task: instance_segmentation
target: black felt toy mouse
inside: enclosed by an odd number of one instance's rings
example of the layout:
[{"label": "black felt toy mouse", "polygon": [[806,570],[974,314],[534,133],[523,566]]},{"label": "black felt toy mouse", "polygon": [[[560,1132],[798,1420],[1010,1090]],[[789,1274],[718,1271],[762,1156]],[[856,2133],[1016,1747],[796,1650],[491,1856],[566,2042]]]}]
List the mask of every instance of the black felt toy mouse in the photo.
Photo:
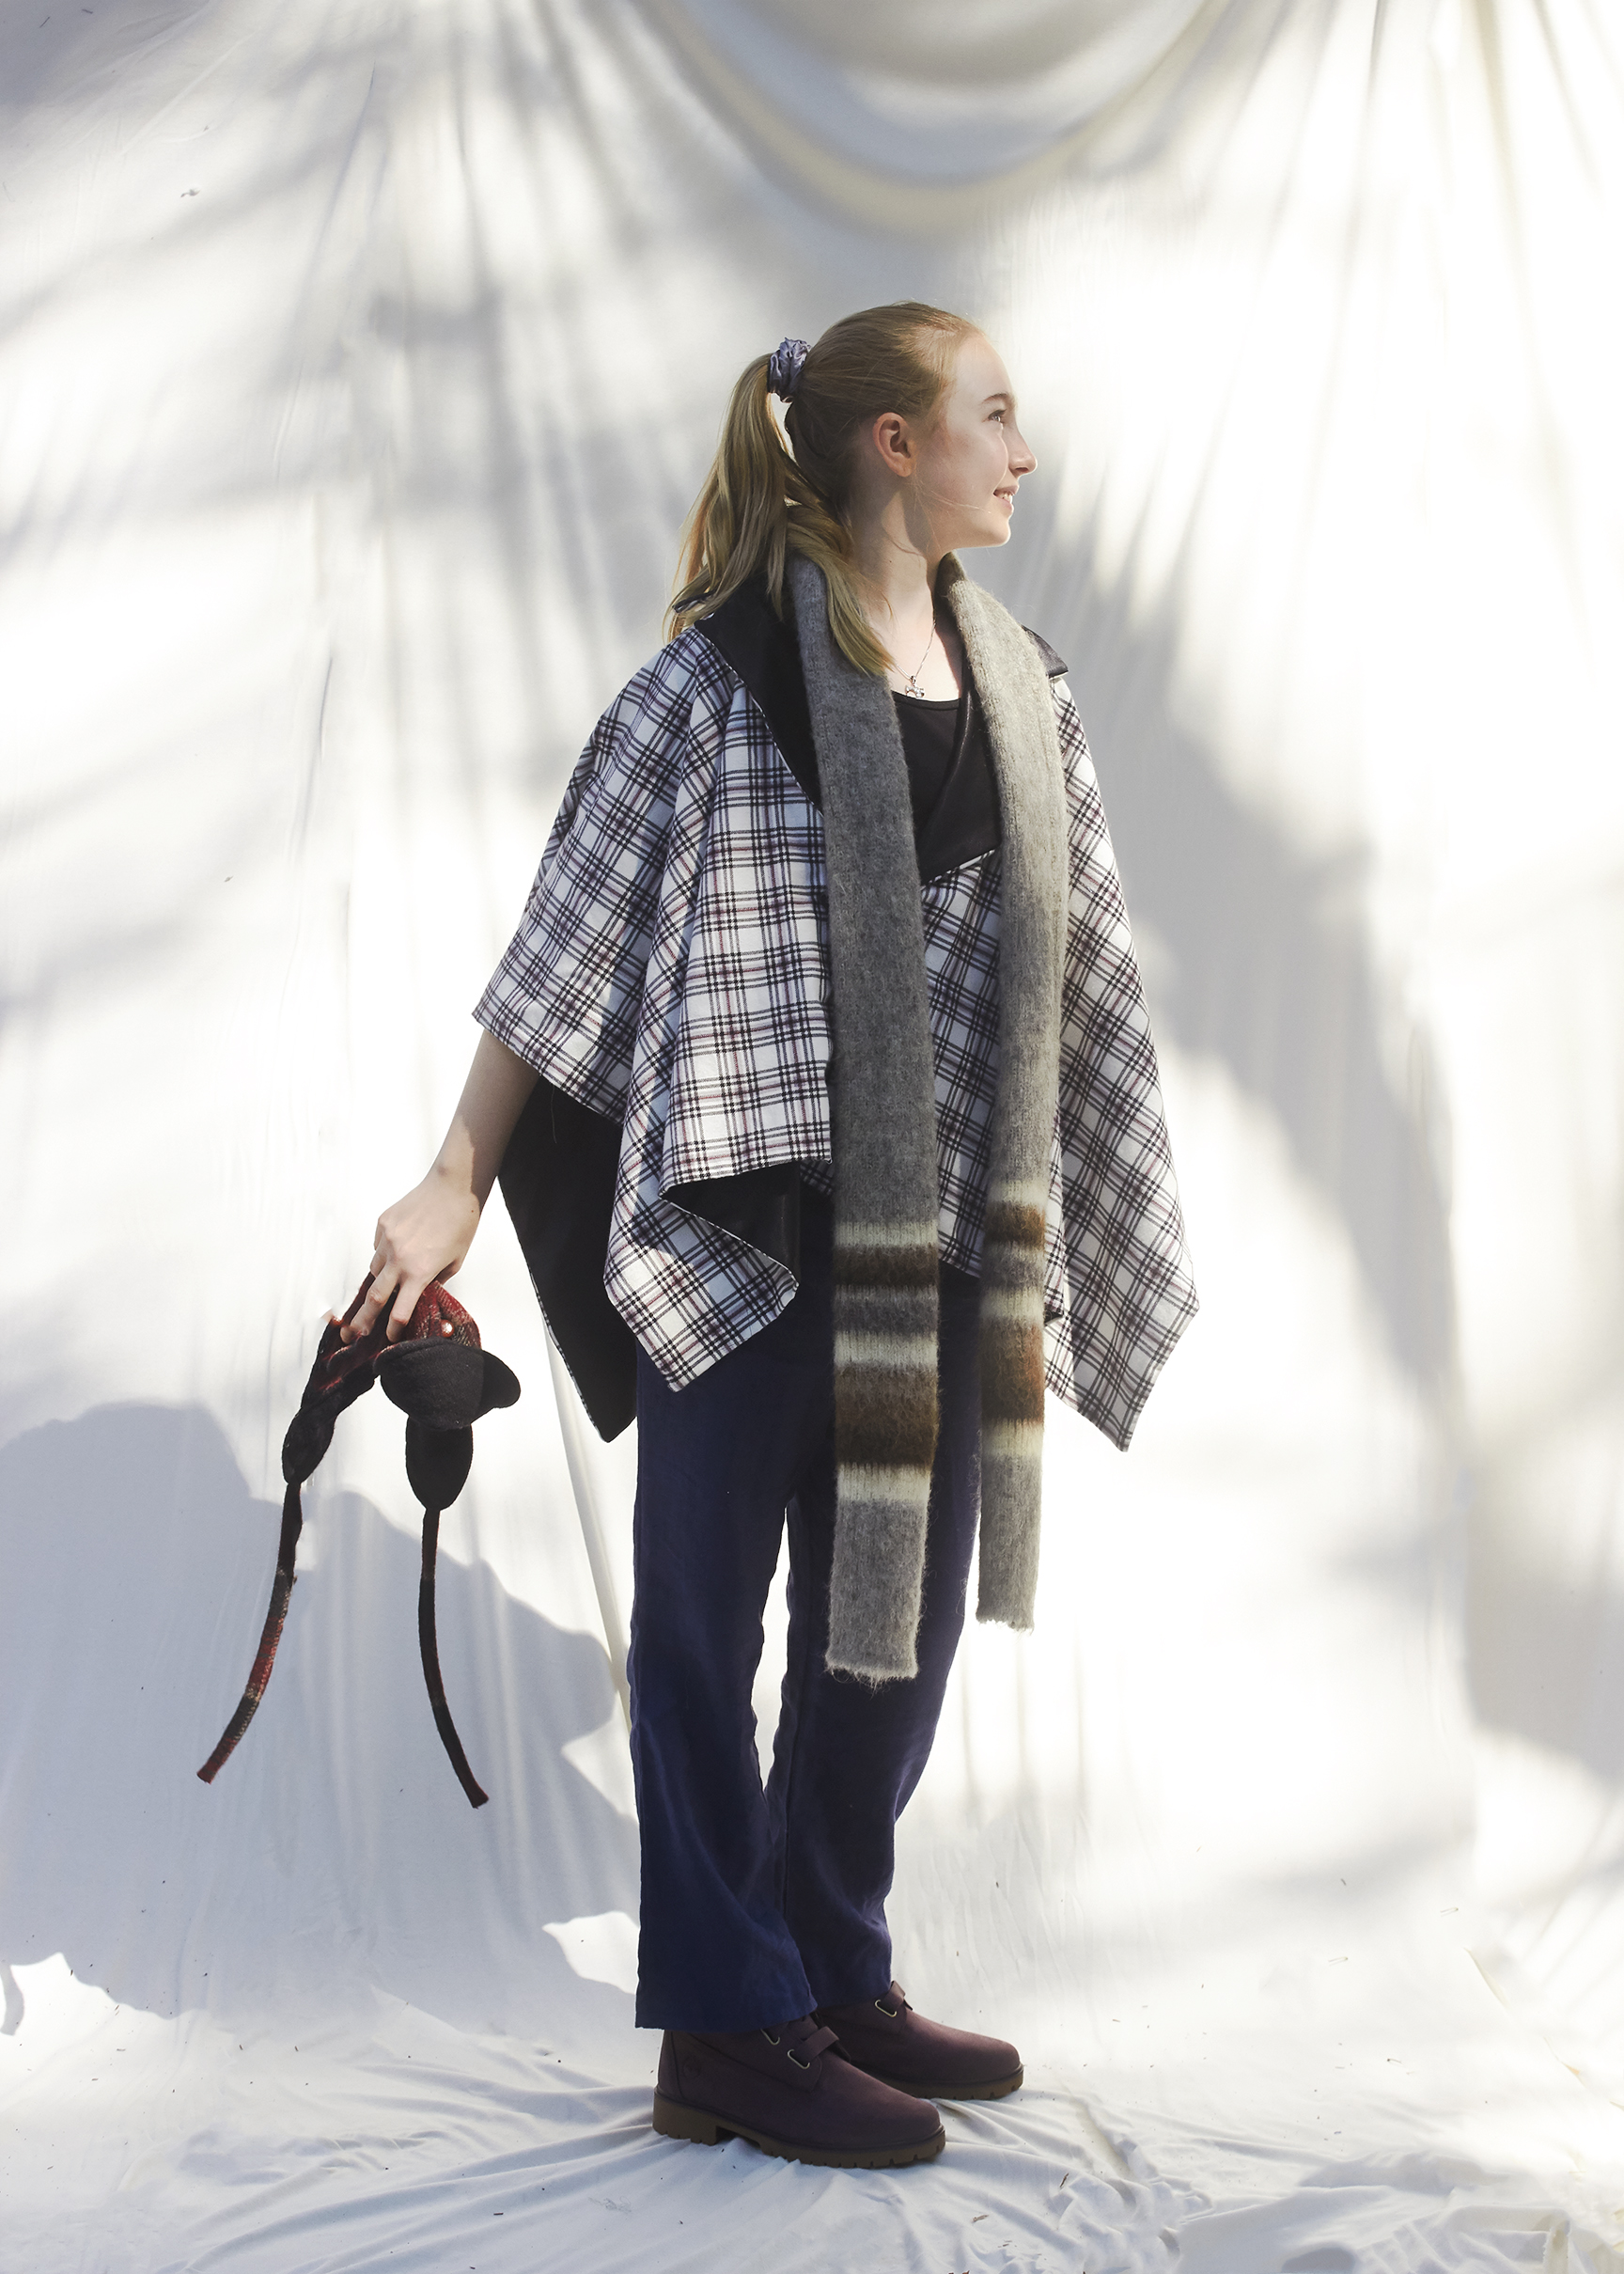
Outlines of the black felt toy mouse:
[{"label": "black felt toy mouse", "polygon": [[326,1325],[301,1404],[283,1442],[282,1466],[286,1489],[275,1575],[260,1641],[242,1700],[210,1758],[196,1774],[211,1783],[245,1732],[269,1682],[294,1581],[295,1550],[303,1524],[301,1489],[329,1449],[337,1416],[379,1381],[388,1398],[407,1415],[405,1452],[408,1480],[425,1508],[417,1625],[424,1674],[438,1732],[463,1790],[476,1809],[489,1798],[471,1772],[447,1706],[439,1665],[435,1623],[435,1573],[440,1516],[462,1490],[472,1466],[472,1423],[492,1408],[512,1405],[521,1394],[519,1382],[506,1364],[483,1348],[473,1317],[437,1282],[426,1289],[413,1313],[405,1339],[387,1341],[387,1313],[366,1338],[345,1344],[339,1327],[354,1316],[373,1282],[368,1275],[344,1317]]}]

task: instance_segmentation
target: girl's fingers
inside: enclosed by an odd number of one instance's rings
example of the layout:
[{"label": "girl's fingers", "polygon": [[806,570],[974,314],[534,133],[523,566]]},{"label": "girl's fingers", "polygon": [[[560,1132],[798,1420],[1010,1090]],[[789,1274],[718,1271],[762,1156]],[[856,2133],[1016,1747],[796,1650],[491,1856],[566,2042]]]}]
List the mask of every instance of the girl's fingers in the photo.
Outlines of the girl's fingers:
[{"label": "girl's fingers", "polygon": [[387,1339],[392,1342],[399,1341],[406,1334],[418,1301],[427,1286],[430,1283],[428,1276],[400,1279],[387,1331]]},{"label": "girl's fingers", "polygon": [[339,1316],[341,1338],[347,1345],[376,1332],[380,1322],[385,1320],[390,1342],[406,1338],[416,1305],[435,1278],[450,1278],[462,1261],[479,1213],[470,1194],[465,1204],[446,1196],[437,1184],[427,1183],[383,1212],[376,1221],[370,1272],[371,1284],[347,1327]]},{"label": "girl's fingers", "polygon": [[398,1267],[385,1266],[378,1270],[375,1259],[375,1273],[373,1284],[348,1326],[342,1330],[342,1340],[347,1342],[364,1338],[373,1327],[378,1318],[388,1303],[393,1290],[399,1280]]}]

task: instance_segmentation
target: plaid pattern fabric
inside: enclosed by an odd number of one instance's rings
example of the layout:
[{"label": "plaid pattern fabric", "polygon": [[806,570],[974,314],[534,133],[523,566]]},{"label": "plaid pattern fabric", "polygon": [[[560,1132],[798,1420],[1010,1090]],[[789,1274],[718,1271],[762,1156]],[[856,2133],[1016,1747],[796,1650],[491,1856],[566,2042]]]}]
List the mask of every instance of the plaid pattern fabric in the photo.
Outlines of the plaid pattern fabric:
[{"label": "plaid pattern fabric", "polygon": [[[662,1196],[676,1185],[795,1160],[812,1184],[830,1190],[830,990],[821,817],[781,760],[760,709],[710,642],[692,631],[664,648],[602,715],[570,783],[520,925],[475,1012],[479,1023],[554,1084],[625,1126],[604,1283],[617,1308],[673,1388],[682,1388],[778,1315],[796,1289],[781,1265]],[[1054,685],[1070,820],[1070,883],[1060,1087],[1045,1255],[1049,1387],[1124,1446],[1162,1363],[1195,1308],[1145,1004],[1086,742],[1068,689]],[[986,1213],[988,1132],[997,1075],[999,855],[994,850],[922,886],[937,1119],[941,1247],[946,1262],[977,1271]]]},{"label": "plaid pattern fabric", "polygon": [[1124,1449],[1163,1365],[1197,1308],[1163,1106],[1154,1044],[1105,817],[1081,719],[1063,681],[1053,685],[1068,786],[1070,881],[1055,1151],[1052,1166],[1046,1309],[1047,1381],[1051,1388]]}]

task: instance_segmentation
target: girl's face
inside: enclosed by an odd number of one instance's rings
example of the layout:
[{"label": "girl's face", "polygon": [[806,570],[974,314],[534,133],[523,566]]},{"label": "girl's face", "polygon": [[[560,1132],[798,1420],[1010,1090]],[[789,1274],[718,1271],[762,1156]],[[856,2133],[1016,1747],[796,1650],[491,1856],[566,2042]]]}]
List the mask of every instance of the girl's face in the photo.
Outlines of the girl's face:
[{"label": "girl's face", "polygon": [[945,551],[1007,542],[1020,477],[1036,469],[1037,459],[1017,427],[1015,399],[1007,369],[990,342],[979,334],[971,334],[959,346],[954,373],[933,426],[918,440],[915,478],[917,504],[929,517],[933,545]]}]

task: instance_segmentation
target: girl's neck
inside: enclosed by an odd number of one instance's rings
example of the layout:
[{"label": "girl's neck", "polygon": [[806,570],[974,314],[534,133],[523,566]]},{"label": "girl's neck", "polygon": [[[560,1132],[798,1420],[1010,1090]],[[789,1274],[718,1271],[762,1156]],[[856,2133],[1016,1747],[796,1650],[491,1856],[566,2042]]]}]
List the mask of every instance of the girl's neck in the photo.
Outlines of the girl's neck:
[{"label": "girl's neck", "polygon": [[933,613],[935,579],[942,555],[929,549],[927,532],[911,525],[914,518],[907,510],[910,499],[898,493],[879,512],[861,517],[852,526],[854,563],[863,586],[867,614],[877,635],[895,653],[898,643],[928,626]]},{"label": "girl's neck", "polygon": [[868,624],[892,657],[892,678],[901,691],[941,700],[957,698],[962,686],[961,659],[950,619],[936,621],[935,583],[943,554],[932,544],[925,519],[911,512],[912,495],[899,491],[882,509],[855,520],[852,525],[854,562]]}]

